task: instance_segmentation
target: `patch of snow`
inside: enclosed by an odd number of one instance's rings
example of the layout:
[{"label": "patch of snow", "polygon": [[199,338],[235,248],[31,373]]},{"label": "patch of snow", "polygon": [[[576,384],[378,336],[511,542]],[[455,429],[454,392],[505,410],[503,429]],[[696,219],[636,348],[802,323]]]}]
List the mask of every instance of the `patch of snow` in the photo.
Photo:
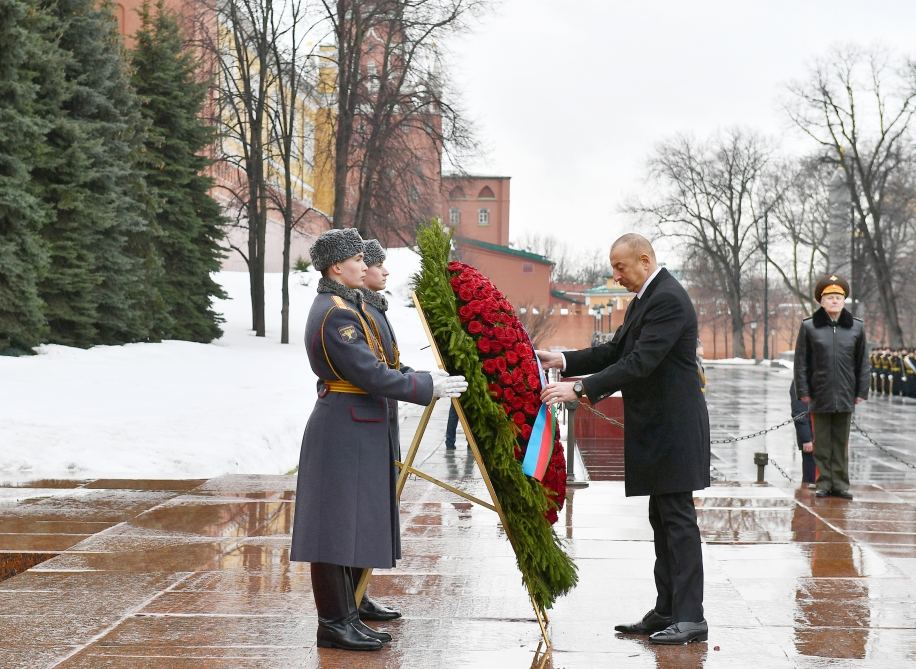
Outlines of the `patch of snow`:
[{"label": "patch of snow", "polygon": [[[261,474],[286,473],[298,463],[301,435],[316,397],[316,379],[309,366],[303,343],[305,321],[320,277],[315,271],[290,275],[290,345],[280,344],[281,274],[266,275],[266,337],[255,337],[252,331],[247,272],[219,272],[215,277],[230,297],[214,304],[226,319],[223,338],[208,345],[179,341],[94,347],[87,350],[55,345],[40,346],[37,356],[0,358],[0,481],[18,481],[44,478],[199,478],[237,472]],[[433,369],[434,362],[415,308],[409,307],[409,276],[419,268],[419,255],[408,249],[391,249],[388,253],[390,318],[396,329],[402,360],[417,369]]]}]

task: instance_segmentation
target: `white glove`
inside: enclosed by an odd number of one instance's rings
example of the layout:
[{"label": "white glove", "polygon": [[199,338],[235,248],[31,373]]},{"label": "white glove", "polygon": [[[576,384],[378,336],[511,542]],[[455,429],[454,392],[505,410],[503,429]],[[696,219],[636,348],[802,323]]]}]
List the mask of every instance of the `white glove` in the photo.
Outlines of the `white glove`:
[{"label": "white glove", "polygon": [[439,398],[448,397],[458,397],[467,389],[468,385],[465,377],[459,375],[457,376],[447,376],[441,377],[433,376],[433,397]]}]

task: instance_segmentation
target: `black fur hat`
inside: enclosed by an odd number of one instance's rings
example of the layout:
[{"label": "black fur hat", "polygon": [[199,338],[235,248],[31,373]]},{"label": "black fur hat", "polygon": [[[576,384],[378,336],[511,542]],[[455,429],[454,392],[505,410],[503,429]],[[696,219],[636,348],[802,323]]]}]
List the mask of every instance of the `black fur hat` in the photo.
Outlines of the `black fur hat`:
[{"label": "black fur hat", "polygon": [[333,264],[347,259],[364,252],[365,244],[356,228],[346,228],[342,229],[332,229],[320,234],[309,250],[310,259],[316,270],[323,271]]},{"label": "black fur hat", "polygon": [[367,266],[379,265],[385,262],[386,254],[379,241],[375,239],[365,240],[364,260]]}]

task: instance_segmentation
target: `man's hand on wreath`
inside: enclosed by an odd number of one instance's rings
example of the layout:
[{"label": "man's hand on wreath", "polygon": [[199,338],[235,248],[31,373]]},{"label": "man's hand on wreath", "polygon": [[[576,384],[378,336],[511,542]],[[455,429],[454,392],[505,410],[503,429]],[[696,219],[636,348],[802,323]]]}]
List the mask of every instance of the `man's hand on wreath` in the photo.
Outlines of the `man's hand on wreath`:
[{"label": "man's hand on wreath", "polygon": [[558,369],[562,370],[564,365],[564,358],[561,353],[557,352],[542,350],[536,350],[535,352],[540,361],[543,368],[546,369]]},{"label": "man's hand on wreath", "polygon": [[546,404],[556,404],[562,402],[570,402],[578,399],[573,388],[575,382],[558,382],[547,385],[543,390],[541,394],[541,401]]}]

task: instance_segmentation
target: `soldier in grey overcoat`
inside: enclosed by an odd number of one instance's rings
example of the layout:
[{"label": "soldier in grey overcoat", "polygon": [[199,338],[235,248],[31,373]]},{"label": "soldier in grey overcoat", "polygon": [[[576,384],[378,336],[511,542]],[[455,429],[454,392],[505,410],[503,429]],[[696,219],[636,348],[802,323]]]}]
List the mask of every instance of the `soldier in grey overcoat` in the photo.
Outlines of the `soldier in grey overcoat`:
[{"label": "soldier in grey overcoat", "polygon": [[[389,272],[384,264],[387,255],[377,239],[365,240],[364,251],[364,259],[367,269],[363,287],[359,289],[362,295],[362,309],[372,332],[380,341],[388,366],[407,374],[416,370],[402,363],[393,328],[387,316],[388,302],[382,291],[386,288]],[[375,601],[365,593],[359,606],[359,615],[362,620],[386,621],[400,617],[400,613]],[[397,460],[401,459],[399,429],[398,400],[389,398],[387,402],[388,418],[388,442],[392,448],[392,458]],[[352,568],[350,572],[355,589],[364,570],[358,568]]]},{"label": "soldier in grey overcoat", "polygon": [[424,372],[405,372],[389,367],[383,347],[363,313],[361,291],[367,270],[363,258],[364,242],[355,229],[334,229],[320,235],[310,250],[312,263],[323,274],[306,325],[305,341],[311,368],[318,378],[318,396],[304,433],[300,458],[290,560],[311,562],[312,586],[319,618],[317,645],[355,650],[377,650],[392,637],[386,633],[374,631],[361,622],[354,598],[350,568],[391,568],[400,556],[399,526],[395,492],[396,471],[393,462],[388,399],[427,405],[436,397],[456,397],[468,387],[463,377],[439,376]]}]

